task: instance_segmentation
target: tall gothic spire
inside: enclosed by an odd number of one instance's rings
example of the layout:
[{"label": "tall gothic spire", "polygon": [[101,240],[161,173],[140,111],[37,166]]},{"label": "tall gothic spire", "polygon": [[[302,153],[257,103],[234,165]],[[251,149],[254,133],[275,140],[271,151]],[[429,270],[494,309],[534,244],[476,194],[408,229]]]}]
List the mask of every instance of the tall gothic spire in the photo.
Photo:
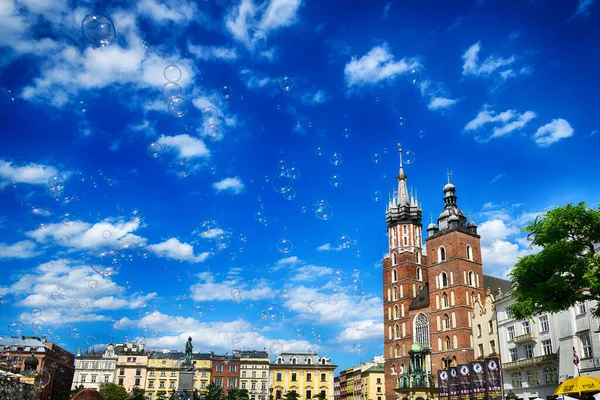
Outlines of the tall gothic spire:
[{"label": "tall gothic spire", "polygon": [[406,206],[410,205],[409,197],[406,183],[407,175],[405,174],[403,169],[402,152],[401,144],[398,142],[398,149],[400,161],[399,168],[399,173],[397,177],[398,183],[398,206],[406,205]]}]

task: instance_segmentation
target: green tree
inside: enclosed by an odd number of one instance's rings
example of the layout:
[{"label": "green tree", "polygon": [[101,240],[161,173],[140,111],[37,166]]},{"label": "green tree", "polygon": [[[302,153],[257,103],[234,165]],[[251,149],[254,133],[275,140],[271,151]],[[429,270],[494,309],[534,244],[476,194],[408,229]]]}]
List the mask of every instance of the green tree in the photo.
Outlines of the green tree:
[{"label": "green tree", "polygon": [[298,393],[297,392],[292,390],[287,392],[283,395],[283,399],[286,400],[299,400],[300,397]]},{"label": "green tree", "polygon": [[142,389],[138,387],[134,387],[136,388],[133,388],[132,392],[129,398],[131,400],[145,400],[145,391]]},{"label": "green tree", "polygon": [[99,392],[103,400],[128,400],[129,396],[126,390],[123,386],[118,385],[114,383],[109,382],[101,385]]},{"label": "green tree", "polygon": [[205,396],[205,400],[221,400],[224,396],[224,392],[222,387],[221,386],[217,386],[212,383],[207,386],[207,391]]},{"label": "green tree", "polygon": [[326,400],[326,396],[325,392],[320,392],[313,397],[313,398],[317,400]]},{"label": "green tree", "polygon": [[[600,300],[600,262],[598,253],[594,250],[594,245],[600,243],[600,209],[586,208],[585,202],[575,206],[571,204],[551,210],[540,216],[522,230],[527,232],[532,245],[541,247],[541,251],[521,258],[511,271],[512,285],[510,293],[516,302],[510,307],[516,319],[524,319],[543,312],[556,312],[564,310],[580,302],[587,300]],[[600,308],[594,310],[595,317],[600,317]]]},{"label": "green tree", "polygon": [[167,398],[165,392],[158,392],[157,395],[156,399],[159,400],[166,400]]},{"label": "green tree", "polygon": [[249,400],[249,393],[247,389],[230,389],[227,394],[226,398],[228,399],[226,400]]}]

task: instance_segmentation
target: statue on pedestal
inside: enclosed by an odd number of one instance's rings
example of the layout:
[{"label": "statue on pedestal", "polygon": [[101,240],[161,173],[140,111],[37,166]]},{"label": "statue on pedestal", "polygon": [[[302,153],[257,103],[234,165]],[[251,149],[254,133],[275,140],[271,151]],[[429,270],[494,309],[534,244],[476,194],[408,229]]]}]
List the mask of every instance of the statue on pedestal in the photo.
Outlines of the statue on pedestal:
[{"label": "statue on pedestal", "polygon": [[185,358],[184,365],[191,366],[192,364],[192,351],[193,347],[192,342],[192,336],[188,337],[188,340],[185,347]]}]

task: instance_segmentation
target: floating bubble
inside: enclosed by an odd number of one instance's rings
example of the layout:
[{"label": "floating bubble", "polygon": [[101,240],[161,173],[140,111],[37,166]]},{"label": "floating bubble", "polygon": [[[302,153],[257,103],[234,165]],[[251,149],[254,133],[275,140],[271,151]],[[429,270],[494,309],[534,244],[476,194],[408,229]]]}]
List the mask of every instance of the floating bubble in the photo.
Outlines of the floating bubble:
[{"label": "floating bubble", "polygon": [[339,270],[334,270],[331,274],[331,282],[336,285],[340,285],[341,284],[345,281],[346,277],[345,273],[343,271]]},{"label": "floating bubble", "polygon": [[334,174],[329,177],[329,182],[331,186],[336,187],[336,188],[341,186],[343,181],[340,174]]},{"label": "floating bubble", "polygon": [[73,200],[75,196],[72,190],[67,186],[63,185],[59,185],[49,189],[49,193],[52,198],[57,201],[64,203],[68,203]]},{"label": "floating bubble", "polygon": [[51,189],[60,186],[64,186],[64,178],[63,178],[60,176],[52,176],[48,181],[48,185]]},{"label": "floating bubble", "polygon": [[330,156],[330,160],[331,164],[336,165],[336,166],[341,164],[342,160],[342,157],[340,153],[335,152]]},{"label": "floating bubble", "polygon": [[421,73],[419,69],[418,68],[414,68],[410,70],[407,75],[407,78],[410,83],[415,84],[421,79]]},{"label": "floating bubble", "polygon": [[213,107],[211,106],[207,106],[202,109],[202,113],[203,119],[209,123],[216,123],[218,120],[219,115],[217,110]]},{"label": "floating bubble", "polygon": [[88,107],[86,102],[82,100],[81,100],[77,102],[77,109],[80,113],[85,114],[87,111]]},{"label": "floating bubble", "polygon": [[300,174],[299,169],[295,167],[292,167],[287,170],[287,174],[291,179],[295,180],[299,178]]},{"label": "floating bubble", "polygon": [[139,304],[136,308],[138,315],[142,318],[150,315],[157,311],[155,306],[154,303],[150,302],[141,302],[143,303]]},{"label": "floating bubble", "polygon": [[378,153],[374,153],[372,157],[372,161],[375,163],[379,163],[381,161],[381,157]]},{"label": "floating bubble", "polygon": [[228,86],[224,86],[219,89],[219,92],[222,98],[227,99],[231,98],[231,97],[233,94],[233,90]]},{"label": "floating bubble", "polygon": [[206,127],[206,132],[210,138],[218,140],[222,138],[223,137],[222,132],[222,130],[220,126],[216,124],[211,124]]},{"label": "floating bubble", "polygon": [[43,320],[37,319],[33,321],[32,321],[31,325],[33,330],[36,334],[41,332],[43,329],[45,325]]},{"label": "floating bubble", "polygon": [[408,164],[412,164],[415,160],[415,155],[413,151],[409,150],[404,150],[402,160],[403,158],[403,163]]},{"label": "floating bubble", "polygon": [[139,41],[140,46],[147,50],[150,47],[148,42],[144,40],[140,40],[140,43]]},{"label": "floating bubble", "polygon": [[261,315],[260,316],[262,320],[267,320],[276,321],[280,318],[282,313],[280,307],[275,304],[270,304],[261,311]]},{"label": "floating bubble", "polygon": [[296,196],[296,192],[292,187],[292,189],[284,193],[282,193],[282,197],[286,200],[293,200]]},{"label": "floating bubble", "polygon": [[49,383],[51,379],[51,375],[46,369],[42,369],[38,372],[35,372],[34,381],[33,383],[35,388],[40,389],[42,389],[46,387]]},{"label": "floating bubble", "polygon": [[316,152],[316,153],[318,156],[322,156],[323,154],[323,149],[321,147],[317,147]]},{"label": "floating bubble", "polygon": [[262,211],[257,211],[254,216],[255,220],[258,222],[262,223],[266,223],[267,221],[266,217]]},{"label": "floating bubble", "polygon": [[351,135],[351,129],[347,128],[344,128],[341,133],[343,138],[348,139]]},{"label": "floating bubble", "polygon": [[88,283],[88,287],[92,289],[96,289],[98,286],[98,282],[95,280],[90,280]]},{"label": "floating bubble", "polygon": [[365,345],[361,343],[356,343],[353,348],[354,352],[361,354],[361,353],[365,352],[366,348],[366,346]]},{"label": "floating bubble", "polygon": [[278,251],[282,253],[286,254],[292,251],[294,247],[293,243],[289,239],[285,238],[283,238],[278,241],[277,246]]},{"label": "floating bubble", "polygon": [[138,209],[133,209],[130,215],[130,219],[132,222],[140,224],[141,223],[145,220],[145,218],[142,212]]},{"label": "floating bubble", "polygon": [[300,328],[296,328],[294,331],[294,336],[299,339],[304,337],[305,336],[304,329]]},{"label": "floating bubble", "polygon": [[283,170],[282,171],[287,169],[287,164],[285,160],[280,160],[277,162],[277,166],[279,170]]},{"label": "floating bubble", "polygon": [[159,157],[162,153],[162,147],[159,143],[153,142],[149,144],[148,143],[146,150],[147,155],[151,158],[155,159]]},{"label": "floating bubble", "polygon": [[176,175],[181,178],[185,178],[189,176],[192,172],[192,168],[186,159],[178,159],[173,162],[169,165],[174,169]]},{"label": "floating bubble", "polygon": [[122,258],[119,252],[116,250],[110,249],[112,250],[102,250],[95,253],[91,258],[90,262],[92,269],[104,277],[108,277],[118,272],[121,266],[121,262]]},{"label": "floating bubble", "polygon": [[417,136],[419,139],[423,139],[425,136],[425,131],[423,130],[419,130],[417,134]]},{"label": "floating bubble", "polygon": [[181,295],[183,296],[177,296],[174,298],[173,305],[176,309],[182,310],[186,305],[187,301],[187,296],[185,295]]},{"label": "floating bubble", "polygon": [[119,248],[119,252],[123,261],[131,262],[139,256],[139,244],[131,241],[125,241],[120,244]]},{"label": "floating bubble", "polygon": [[399,117],[397,121],[398,125],[403,126],[405,125],[405,121],[406,122],[404,117]]},{"label": "floating bubble", "polygon": [[104,230],[102,233],[102,237],[105,239],[109,239],[112,235],[112,233],[108,230]]},{"label": "floating bubble", "polygon": [[279,297],[283,300],[287,300],[291,298],[291,293],[289,289],[285,288],[284,288],[279,291]]},{"label": "floating bubble", "polygon": [[302,213],[306,213],[308,210],[306,206],[302,206],[304,207],[301,207],[301,211]]},{"label": "floating bubble", "polygon": [[69,213],[64,213],[60,218],[61,223],[66,226],[73,226],[75,223],[76,219],[73,215]]},{"label": "floating bubble", "polygon": [[318,309],[318,305],[319,306],[317,301],[310,301],[308,304],[308,308],[310,313],[316,313]]},{"label": "floating bubble", "polygon": [[243,294],[241,290],[237,288],[235,288],[231,290],[232,299],[236,302],[239,302],[243,300]]},{"label": "floating bubble", "polygon": [[38,308],[34,308],[30,311],[30,315],[34,318],[39,318],[41,316],[42,312],[42,310]]},{"label": "floating bubble", "polygon": [[348,235],[342,234],[337,239],[337,243],[339,247],[344,248],[350,248],[351,244],[351,239]]},{"label": "floating bubble", "polygon": [[175,117],[180,118],[186,115],[188,111],[188,104],[186,100],[181,97],[173,97],[168,100],[168,110],[171,115]]},{"label": "floating bubble", "polygon": [[180,68],[175,65],[169,65],[165,68],[164,72],[164,76],[167,81],[172,82],[178,82],[181,78],[182,74]]},{"label": "floating bubble", "polygon": [[60,240],[63,244],[67,245],[70,239],[68,236],[62,236]]},{"label": "floating bubble", "polygon": [[34,222],[35,228],[45,228],[51,222],[51,218],[53,214],[49,209],[43,207],[37,206],[33,206],[29,209],[29,213]]},{"label": "floating bubble", "polygon": [[333,210],[331,206],[327,201],[328,200],[320,200],[313,206],[313,210],[317,218],[321,220],[328,220],[332,217],[333,213]]},{"label": "floating bubble", "polygon": [[293,184],[293,180],[288,174],[285,170],[282,170],[274,176],[271,181],[273,189],[278,193],[285,193],[291,190]]},{"label": "floating bubble", "polygon": [[24,327],[23,323],[20,321],[16,320],[11,322],[8,326],[8,328],[9,332],[15,335],[20,336],[22,332],[23,334]]},{"label": "floating bubble", "polygon": [[226,248],[230,245],[230,238],[228,234],[221,234],[216,237],[215,242],[219,250],[222,250]]},{"label": "floating bubble", "polygon": [[194,309],[194,311],[196,315],[201,317],[205,315],[206,313],[206,306],[202,304],[198,304]]},{"label": "floating bubble", "polygon": [[379,191],[374,191],[371,195],[372,200],[377,202],[378,201],[381,199],[382,195],[383,194]]},{"label": "floating bubble", "polygon": [[270,347],[270,353],[276,355],[280,355],[283,351],[284,347],[283,346],[280,342],[273,342]]},{"label": "floating bubble", "polygon": [[75,339],[79,339],[81,336],[83,332],[81,328],[75,327],[71,329],[70,328],[69,334],[71,338]]},{"label": "floating bubble", "polygon": [[162,89],[162,93],[165,98],[170,99],[174,97],[178,97],[182,95],[182,90],[180,86],[176,83],[174,82],[168,82],[163,85]]},{"label": "floating bubble", "polygon": [[94,13],[86,16],[83,20],[81,26],[82,32],[86,40],[96,47],[105,47],[110,45],[115,41],[116,35],[116,30],[111,20],[107,17],[103,15]]},{"label": "floating bubble", "polygon": [[280,79],[280,87],[285,91],[289,91],[293,88],[294,84],[294,80],[291,77],[285,76]]}]

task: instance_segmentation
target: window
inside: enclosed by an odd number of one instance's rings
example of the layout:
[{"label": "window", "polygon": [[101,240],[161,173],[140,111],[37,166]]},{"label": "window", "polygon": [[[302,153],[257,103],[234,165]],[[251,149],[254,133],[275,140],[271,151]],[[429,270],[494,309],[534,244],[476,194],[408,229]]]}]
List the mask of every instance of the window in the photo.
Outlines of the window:
[{"label": "window", "polygon": [[140,378],[135,378],[134,384],[136,385],[134,386],[140,386]]},{"label": "window", "polygon": [[175,388],[175,382],[171,381],[169,384],[169,388]]},{"label": "window", "polygon": [[394,268],[392,271],[392,282],[396,282],[398,280],[397,276],[397,272]]},{"label": "window", "polygon": [[421,253],[417,251],[416,254],[416,262],[419,264],[421,264]]},{"label": "window", "polygon": [[123,378],[119,378],[118,381],[118,385],[123,386],[124,379]]},{"label": "window", "polygon": [[201,382],[201,388],[206,388],[207,386],[206,382],[202,381],[204,382]]},{"label": "window", "polygon": [[104,383],[108,383],[110,378],[110,375],[104,375]]},{"label": "window", "polygon": [[229,388],[233,388],[237,386],[237,379],[235,377],[232,377],[228,378],[228,386]]},{"label": "window", "polygon": [[119,373],[120,375],[124,375],[125,373],[125,372],[124,368],[121,368]]},{"label": "window", "polygon": [[215,377],[214,380],[214,385],[220,387],[224,386],[223,385],[223,378],[221,377]]},{"label": "window", "polygon": [[466,258],[469,260],[473,261],[473,254],[472,249],[470,245],[467,245],[466,248]]},{"label": "window", "polygon": [[397,304],[395,305],[394,306],[394,319],[398,319],[399,317],[399,308]]},{"label": "window", "polygon": [[442,297],[442,306],[443,308],[447,308],[449,307],[449,303],[448,296],[445,292]]},{"label": "window", "polygon": [[229,370],[231,372],[236,372],[236,366],[234,365],[230,365]]},{"label": "window", "polygon": [[172,377],[176,377],[177,375],[176,376],[176,371],[171,371],[170,377],[171,376]]},{"label": "window", "polygon": [[277,372],[276,377],[276,381],[281,381],[282,379],[282,374],[281,372]]},{"label": "window", "polygon": [[490,352],[491,354],[495,354],[496,353],[496,349],[495,340],[491,340],[489,343],[490,347]]},{"label": "window", "polygon": [[312,394],[311,390],[306,390],[306,398],[307,400],[312,398]]},{"label": "window", "polygon": [[512,362],[517,361],[518,359],[518,353],[517,348],[511,348],[510,350],[509,348],[510,360]]},{"label": "window", "polygon": [[277,389],[276,392],[276,396],[274,397],[278,400],[281,400],[282,396],[282,392],[281,389]]},{"label": "window", "polygon": [[321,373],[321,382],[326,382],[326,373]]},{"label": "window", "polygon": [[417,280],[422,281],[423,279],[422,269],[419,266],[416,270],[416,276]]},{"label": "window", "polygon": [[513,388],[518,388],[522,387],[522,379],[521,374],[520,372],[516,372],[511,374],[511,381]]},{"label": "window", "polygon": [[507,331],[508,341],[512,341],[514,339],[515,335],[515,331],[514,326],[509,326],[508,328],[507,326]]},{"label": "window", "polygon": [[538,386],[540,383],[538,377],[538,370],[536,369],[531,369],[527,371],[527,378],[528,386],[531,387]]},{"label": "window", "polygon": [[297,379],[297,375],[296,373],[292,373],[291,376],[291,381],[295,382]]},{"label": "window", "polygon": [[444,272],[442,272],[440,276],[440,287],[442,288],[448,286],[448,281],[447,274]]},{"label": "window", "polygon": [[149,375],[150,376],[155,376],[155,370],[150,370]]},{"label": "window", "polygon": [[87,376],[88,375],[81,375],[81,382],[84,383],[86,382]]},{"label": "window", "polygon": [[159,384],[159,388],[165,388],[165,383],[164,381],[160,381]]},{"label": "window", "polygon": [[534,344],[527,344],[525,347],[525,358],[533,358],[534,350]]},{"label": "window", "polygon": [[524,334],[528,334],[531,333],[531,328],[530,321],[526,320],[527,321],[523,321],[522,324]]},{"label": "window", "polygon": [[397,263],[397,255],[398,254],[394,253],[392,255],[392,265],[396,265]]},{"label": "window", "polygon": [[558,382],[558,377],[557,368],[554,366],[550,366],[543,369],[544,373],[545,383],[548,384],[557,384]]},{"label": "window", "polygon": [[469,271],[468,274],[468,285],[471,286],[475,286],[475,280],[474,273],[471,271]]},{"label": "window", "polygon": [[446,251],[444,247],[440,247],[438,250],[438,262],[441,262],[446,261]]},{"label": "window", "polygon": [[393,288],[393,301],[398,300],[398,289],[395,285]]},{"label": "window", "polygon": [[223,370],[223,365],[219,364],[216,367],[216,372],[222,372]]},{"label": "window", "polygon": [[264,371],[262,373],[262,378],[266,378],[267,377],[267,373],[268,372]]},{"label": "window", "polygon": [[246,371],[242,371],[242,378],[246,378]]},{"label": "window", "polygon": [[548,355],[552,354],[552,346],[551,341],[549,338],[548,340],[544,340],[540,343],[542,343],[543,353],[544,355]]},{"label": "window", "polygon": [[483,344],[479,343],[481,344],[478,344],[479,353],[479,357],[484,357],[484,348]]},{"label": "window", "polygon": [[548,316],[546,315],[544,315],[539,318],[540,328],[540,332],[547,332],[549,331],[549,327]]},{"label": "window", "polygon": [[446,314],[445,316],[444,314],[443,325],[444,330],[450,329],[450,317]]},{"label": "window", "polygon": [[582,315],[586,313],[586,304],[582,302],[583,303],[579,303],[576,307],[577,315]]},{"label": "window", "polygon": [[256,378],[256,371],[252,371],[251,377],[254,378]]},{"label": "window", "polygon": [[592,351],[591,342],[590,338],[589,333],[583,334],[585,335],[580,336],[582,347],[583,352],[582,353],[582,358],[588,358],[592,357]]},{"label": "window", "polygon": [[152,393],[148,393],[147,396],[146,400],[152,400]]},{"label": "window", "polygon": [[310,364],[308,365],[312,364],[312,359],[311,358],[307,358],[306,360],[306,364]]},{"label": "window", "polygon": [[256,390],[256,382],[252,382],[251,385],[251,390]]},{"label": "window", "polygon": [[97,381],[97,375],[91,375],[91,382],[94,383]]},{"label": "window", "polygon": [[148,386],[150,388],[154,388],[154,381],[149,381]]},{"label": "window", "polygon": [[394,338],[400,338],[400,329],[399,324],[396,323],[394,327]]},{"label": "window", "polygon": [[380,393],[381,393],[381,387],[377,387],[377,392]]},{"label": "window", "polygon": [[482,329],[480,324],[478,324],[477,327],[477,333],[478,337],[481,337],[482,335]]},{"label": "window", "polygon": [[160,376],[162,377],[166,377],[166,372],[165,370],[161,370]]},{"label": "window", "polygon": [[307,373],[306,376],[306,380],[307,382],[311,382],[312,380],[312,375],[311,373]]},{"label": "window", "polygon": [[264,382],[262,382],[261,386],[261,390],[266,390],[266,383]]},{"label": "window", "polygon": [[423,348],[430,348],[429,333],[429,323],[427,318],[424,313],[420,313],[416,318],[415,326],[415,330],[416,342],[420,344]]},{"label": "window", "polygon": [[494,331],[493,321],[491,320],[489,321],[488,322],[488,331],[489,333],[493,333]]},{"label": "window", "polygon": [[246,389],[246,382],[242,382],[241,385],[241,389]]},{"label": "window", "polygon": [[137,369],[136,370],[136,376],[140,376],[141,374],[141,369],[139,368]]},{"label": "window", "polygon": [[202,377],[206,377],[207,375],[207,373],[204,369],[201,374]]}]

